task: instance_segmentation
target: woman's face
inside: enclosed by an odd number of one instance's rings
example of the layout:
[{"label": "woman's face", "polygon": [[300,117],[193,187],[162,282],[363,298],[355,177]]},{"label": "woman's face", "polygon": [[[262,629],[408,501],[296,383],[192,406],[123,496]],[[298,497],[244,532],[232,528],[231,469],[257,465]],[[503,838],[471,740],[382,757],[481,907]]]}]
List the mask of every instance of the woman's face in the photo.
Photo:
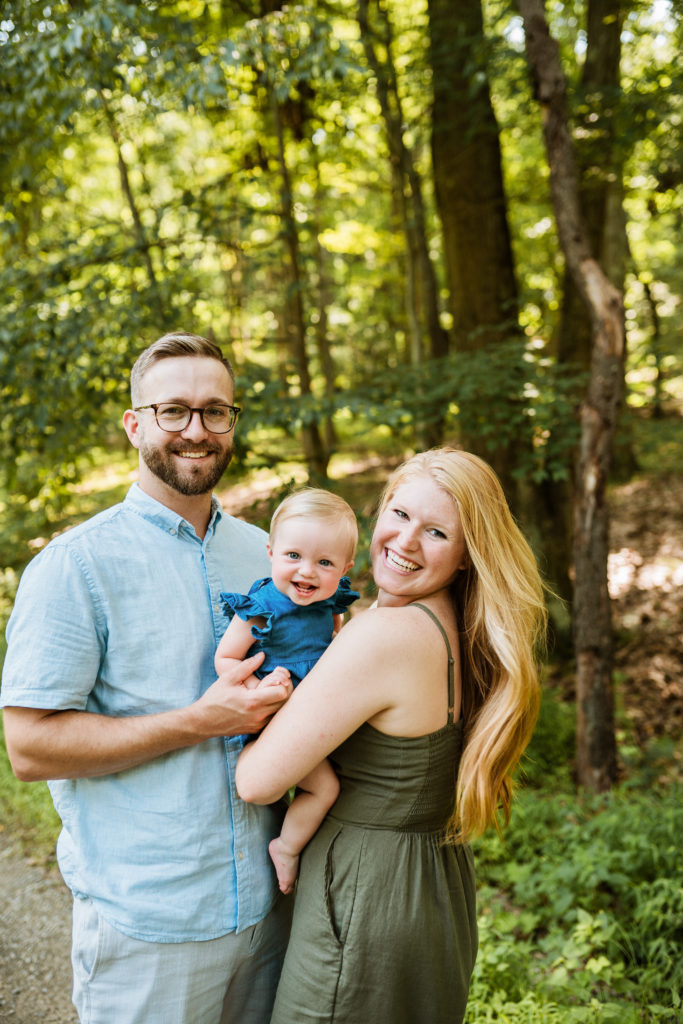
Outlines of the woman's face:
[{"label": "woman's face", "polygon": [[403,604],[432,595],[448,587],[464,563],[466,550],[459,512],[455,500],[429,476],[425,474],[399,486],[378,518],[371,544],[371,554],[374,578],[380,592],[378,600],[382,604]]}]

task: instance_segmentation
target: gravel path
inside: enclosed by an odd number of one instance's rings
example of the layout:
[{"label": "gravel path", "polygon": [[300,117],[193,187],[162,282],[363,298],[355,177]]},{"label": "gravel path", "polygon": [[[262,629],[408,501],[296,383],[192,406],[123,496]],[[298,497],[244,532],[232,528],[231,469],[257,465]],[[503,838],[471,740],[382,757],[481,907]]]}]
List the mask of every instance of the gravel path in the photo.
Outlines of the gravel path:
[{"label": "gravel path", "polygon": [[71,933],[71,896],[56,869],[49,871],[33,865],[22,856],[17,846],[4,833],[0,832],[0,1023],[5,1024],[77,1024],[77,1018],[71,1002],[71,974],[70,955]]}]

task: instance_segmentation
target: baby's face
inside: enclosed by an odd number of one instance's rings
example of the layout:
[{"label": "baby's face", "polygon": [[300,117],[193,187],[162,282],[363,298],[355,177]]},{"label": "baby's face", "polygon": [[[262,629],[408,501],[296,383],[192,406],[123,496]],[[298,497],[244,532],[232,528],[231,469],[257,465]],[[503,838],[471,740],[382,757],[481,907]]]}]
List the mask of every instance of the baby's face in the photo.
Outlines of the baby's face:
[{"label": "baby's face", "polygon": [[348,541],[332,523],[323,522],[311,517],[297,516],[278,524],[275,534],[268,546],[268,551],[272,564],[272,578],[277,589],[299,605],[305,606],[331,597],[336,591],[341,577],[346,573],[353,563],[349,558]]}]

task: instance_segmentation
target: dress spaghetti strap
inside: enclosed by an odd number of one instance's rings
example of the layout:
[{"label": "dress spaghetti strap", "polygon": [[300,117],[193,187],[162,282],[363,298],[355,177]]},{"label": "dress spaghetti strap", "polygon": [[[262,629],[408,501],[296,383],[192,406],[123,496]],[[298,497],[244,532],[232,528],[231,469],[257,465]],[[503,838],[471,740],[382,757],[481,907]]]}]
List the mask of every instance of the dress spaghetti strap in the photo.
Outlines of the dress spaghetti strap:
[{"label": "dress spaghetti strap", "polygon": [[412,605],[421,609],[428,614],[428,615],[436,625],[441,633],[446,646],[448,659],[448,724],[454,724],[454,704],[455,700],[454,691],[454,661],[450,644],[448,637],[442,625],[435,614],[424,604],[417,602]]}]

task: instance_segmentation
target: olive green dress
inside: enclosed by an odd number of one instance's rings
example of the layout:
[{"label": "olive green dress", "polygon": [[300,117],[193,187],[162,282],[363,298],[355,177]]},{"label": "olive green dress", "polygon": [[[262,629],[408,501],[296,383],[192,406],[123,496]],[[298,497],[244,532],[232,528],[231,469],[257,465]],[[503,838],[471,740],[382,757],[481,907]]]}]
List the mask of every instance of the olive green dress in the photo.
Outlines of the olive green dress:
[{"label": "olive green dress", "polygon": [[403,738],[382,733],[366,723],[330,756],[342,784],[339,799],[302,855],[291,934],[271,1024],[459,1024],[464,1018],[469,982],[477,950],[474,868],[470,847],[442,844],[442,830],[452,811],[461,746],[461,722],[453,722],[453,661],[445,632],[429,609],[417,604],[437,623],[449,650],[449,720],[443,728],[426,736]]}]

